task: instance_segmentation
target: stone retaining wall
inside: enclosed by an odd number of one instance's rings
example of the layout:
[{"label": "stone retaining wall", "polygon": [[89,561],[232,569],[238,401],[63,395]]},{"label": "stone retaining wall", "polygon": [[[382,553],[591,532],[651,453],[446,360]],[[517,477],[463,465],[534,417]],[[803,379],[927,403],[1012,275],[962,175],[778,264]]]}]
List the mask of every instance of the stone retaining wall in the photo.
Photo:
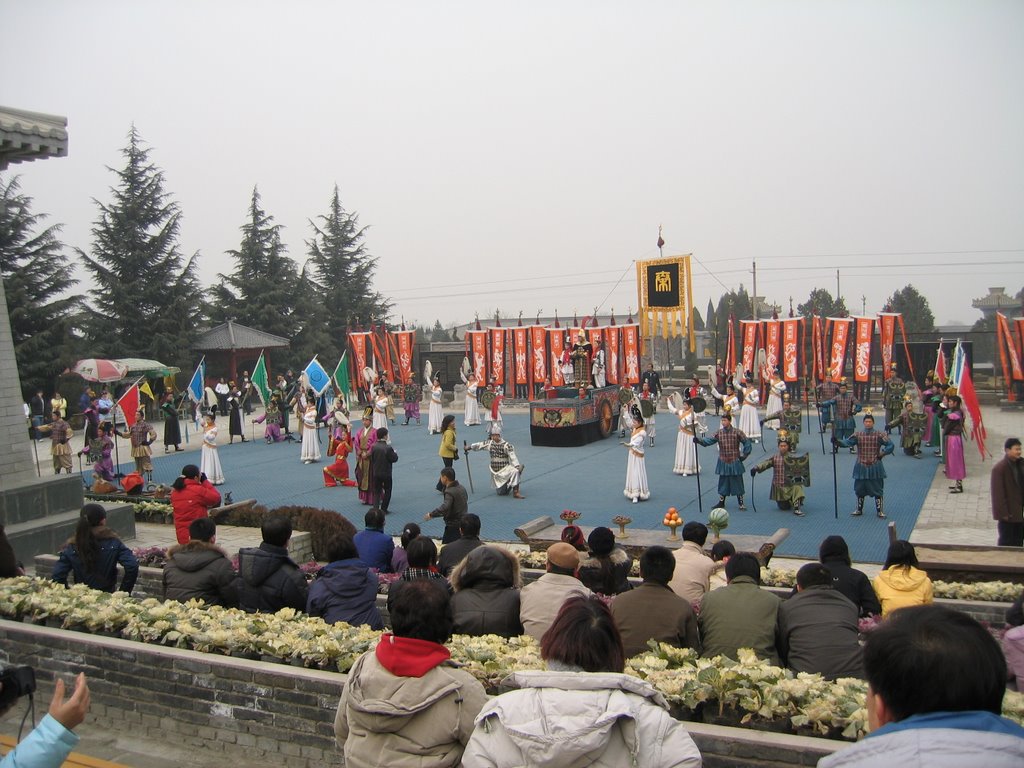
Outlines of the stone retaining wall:
[{"label": "stone retaining wall", "polygon": [[[90,716],[78,732],[87,743],[90,732],[130,731],[148,739],[210,752],[212,761],[235,761],[251,768],[282,764],[294,768],[323,768],[342,764],[334,739],[333,722],[345,675],[164,647],[58,629],[0,620],[0,660],[34,666],[40,686],[39,701],[49,701],[55,674],[69,680],[80,671],[87,673],[92,697]],[[843,746],[841,742],[696,723],[686,724],[703,755],[706,768],[814,766],[819,758]]]}]

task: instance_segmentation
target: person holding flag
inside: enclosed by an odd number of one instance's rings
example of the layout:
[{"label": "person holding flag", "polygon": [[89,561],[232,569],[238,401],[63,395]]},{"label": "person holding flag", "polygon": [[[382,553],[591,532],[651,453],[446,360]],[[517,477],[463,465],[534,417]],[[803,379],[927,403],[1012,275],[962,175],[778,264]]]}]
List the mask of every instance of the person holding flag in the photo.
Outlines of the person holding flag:
[{"label": "person holding flag", "polygon": [[964,414],[962,408],[962,399],[955,393],[956,389],[952,387],[947,391],[947,395],[939,412],[942,424],[945,462],[945,476],[955,484],[948,487],[951,493],[963,493],[963,480],[966,476],[965,458],[963,444],[964,422]]}]

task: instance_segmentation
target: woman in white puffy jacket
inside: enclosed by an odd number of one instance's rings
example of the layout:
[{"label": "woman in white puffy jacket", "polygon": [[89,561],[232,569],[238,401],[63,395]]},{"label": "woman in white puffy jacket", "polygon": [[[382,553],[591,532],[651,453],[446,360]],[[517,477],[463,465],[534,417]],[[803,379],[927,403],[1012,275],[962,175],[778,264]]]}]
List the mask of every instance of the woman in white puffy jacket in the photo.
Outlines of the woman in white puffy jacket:
[{"label": "woman in white puffy jacket", "polygon": [[536,765],[555,766],[622,766],[698,768],[702,763],[700,753],[683,725],[670,716],[664,697],[646,682],[622,673],[625,661],[621,638],[607,606],[597,598],[574,597],[566,601],[541,641],[541,652],[548,670],[513,673],[506,682],[519,688],[487,701],[477,718],[475,729],[462,757],[465,768]]}]

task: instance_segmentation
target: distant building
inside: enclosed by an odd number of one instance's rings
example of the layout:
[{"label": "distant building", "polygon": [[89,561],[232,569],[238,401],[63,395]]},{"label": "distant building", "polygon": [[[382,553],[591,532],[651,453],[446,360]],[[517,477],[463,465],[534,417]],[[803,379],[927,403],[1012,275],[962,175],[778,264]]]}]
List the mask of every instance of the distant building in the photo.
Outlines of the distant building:
[{"label": "distant building", "polygon": [[1008,313],[1021,310],[1021,301],[1016,298],[1005,293],[1005,286],[989,287],[989,294],[983,298],[972,300],[972,306],[982,312],[986,320],[993,317],[998,312]]}]

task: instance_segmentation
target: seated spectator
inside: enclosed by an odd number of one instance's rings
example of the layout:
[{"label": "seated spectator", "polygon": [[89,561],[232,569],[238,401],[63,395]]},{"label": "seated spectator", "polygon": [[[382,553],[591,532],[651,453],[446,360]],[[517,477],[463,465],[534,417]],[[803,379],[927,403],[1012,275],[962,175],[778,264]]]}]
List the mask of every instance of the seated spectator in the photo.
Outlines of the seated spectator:
[{"label": "seated spectator", "polygon": [[874,579],[874,590],[881,604],[881,612],[883,617],[895,610],[904,607],[929,604],[933,602],[932,583],[926,572],[917,568],[918,562],[914,548],[910,543],[904,540],[897,540],[890,545],[882,571]]},{"label": "seated spectator", "polygon": [[677,565],[671,551],[663,546],[653,546],[646,549],[641,556],[639,564],[642,583],[639,587],[615,597],[611,604],[611,612],[620,633],[627,658],[637,655],[647,649],[647,642],[651,640],[699,650],[699,643],[696,617],[689,602],[675,594],[668,586]]},{"label": "seated spectator", "polygon": [[239,607],[239,578],[225,552],[216,545],[216,524],[208,516],[194,519],[189,527],[190,540],[187,544],[173,546],[168,551],[162,578],[164,599],[172,599],[183,603],[193,599],[203,600],[206,604]]},{"label": "seated spectator", "polygon": [[715,564],[703,549],[708,533],[708,527],[698,521],[691,521],[684,524],[682,531],[683,545],[673,553],[676,563],[675,571],[670,586],[675,593],[687,600],[693,605],[698,605],[710,587],[710,574],[715,570]]},{"label": "seated spectator", "polygon": [[454,617],[454,633],[459,634],[480,635],[493,634],[509,637],[521,635],[523,630],[520,618],[520,593],[521,583],[519,559],[504,547],[481,546],[474,549],[453,569],[450,579],[455,592],[452,602]]},{"label": "seated spectator", "polygon": [[1024,764],[1024,728],[1001,716],[1007,668],[997,642],[985,628],[965,613],[938,606],[921,606],[899,609],[865,637],[864,664],[868,684],[867,711],[870,733],[862,740],[819,760],[819,768],[867,768],[877,766],[975,766],[987,768],[1018,768]]},{"label": "seated spectator", "polygon": [[392,537],[384,533],[385,514],[381,509],[371,508],[364,516],[365,529],[357,533],[354,538],[354,542],[359,554],[359,558],[368,566],[375,569],[380,573],[391,573],[391,563],[394,550],[394,543]]},{"label": "seated spectator", "polygon": [[[64,681],[58,677],[55,682],[53,695],[46,715],[35,728],[0,760],[0,768],[58,768],[63,765],[79,741],[79,736],[72,731],[84,721],[90,705],[90,695],[84,671],[77,676],[73,694],[65,700],[66,689]],[[14,698],[0,707],[0,716],[5,715],[18,698]],[[0,683],[0,694],[4,689]]]},{"label": "seated spectator", "polygon": [[729,540],[719,540],[713,544],[710,553],[711,558],[715,565],[715,569],[711,574],[709,578],[709,586],[711,590],[726,586],[727,582],[725,575],[725,567],[729,559],[736,553],[735,547]]},{"label": "seated spectator", "polygon": [[170,497],[177,540],[179,544],[186,544],[190,541],[189,526],[194,519],[209,517],[209,510],[221,505],[221,494],[195,464],[190,464],[183,467],[181,475],[173,482]]},{"label": "seated spectator", "polygon": [[670,716],[666,699],[649,684],[623,673],[625,658],[621,639],[607,606],[599,598],[574,596],[566,600],[541,642],[541,653],[548,670],[515,672],[510,679],[516,689],[491,699],[484,705],[462,760],[466,768],[485,766],[668,766],[700,768],[701,756],[683,724]]},{"label": "seated spectator", "polygon": [[306,580],[298,566],[290,557],[287,548],[292,532],[291,520],[283,516],[273,516],[266,519],[261,528],[263,540],[258,548],[242,548],[239,552],[239,572],[241,579],[239,587],[239,605],[244,611],[273,613],[288,606],[302,612],[306,608],[308,589]]},{"label": "seated spectator", "polygon": [[407,523],[404,527],[400,536],[400,546],[395,548],[392,556],[391,567],[391,572],[399,575],[404,572],[408,566],[408,562],[406,548],[410,542],[421,534],[421,529],[419,525],[415,523]]},{"label": "seated spectator", "polygon": [[797,672],[817,673],[830,680],[842,677],[864,677],[856,606],[833,587],[833,578],[828,568],[819,563],[808,563],[800,568],[797,574],[797,594],[782,602],[779,611],[779,654],[786,666]]},{"label": "seated spectator", "polygon": [[633,588],[628,578],[634,562],[621,546],[616,546],[614,533],[608,527],[595,527],[588,538],[589,555],[580,559],[579,578],[582,583],[594,592],[610,596],[628,591]]},{"label": "seated spectator", "polygon": [[1024,589],[1020,594],[1007,612],[1006,619],[1008,629],[1003,638],[1003,649],[1008,667],[1008,676],[1010,687],[1018,691],[1024,690]]},{"label": "seated spectator", "polygon": [[439,559],[438,567],[443,575],[448,576],[456,565],[472,550],[483,545],[479,537],[481,526],[481,522],[479,516],[473,513],[468,513],[462,517],[459,526],[460,538],[442,546]]},{"label": "seated spectator", "polygon": [[409,581],[421,579],[437,581],[441,582],[451,595],[452,590],[448,581],[440,572],[436,564],[437,560],[437,548],[432,539],[421,535],[412,541],[407,549],[408,567],[399,578],[403,581]]},{"label": "seated spectator", "polygon": [[760,657],[775,665],[781,664],[777,650],[778,614],[780,599],[771,592],[760,589],[760,563],[752,553],[740,552],[730,558],[726,566],[727,586],[706,594],[701,603],[698,622],[703,648],[702,657],[723,655],[737,661],[739,648],[751,648]]},{"label": "seated spectator", "polygon": [[335,734],[347,768],[414,765],[423,768],[446,768],[460,765],[463,751],[472,733],[474,720],[487,698],[484,688],[472,675],[453,664],[444,643],[450,638],[453,623],[449,594],[438,583],[424,580],[392,584],[390,614],[393,631],[384,633],[373,650],[361,655],[348,673],[335,720]]},{"label": "seated spectator", "polygon": [[546,572],[539,578],[523,588],[520,595],[520,620],[526,633],[539,641],[550,626],[565,600],[574,596],[588,597],[593,593],[581,583],[577,577],[579,562],[579,553],[573,546],[564,542],[558,542],[548,547],[547,554]]},{"label": "seated spectator", "polygon": [[881,615],[881,606],[869,579],[863,572],[853,568],[848,546],[842,536],[833,535],[825,538],[821,543],[819,550],[819,562],[827,568],[832,576],[834,588],[857,605],[859,616]]},{"label": "seated spectator", "polygon": [[561,541],[570,544],[579,551],[584,552],[588,550],[587,541],[581,528],[573,524],[570,524],[563,527],[560,538]]},{"label": "seated spectator", "polygon": [[73,572],[76,583],[85,584],[90,588],[113,593],[117,584],[117,565],[121,564],[124,573],[119,590],[130,594],[138,577],[138,562],[132,551],[119,540],[116,533],[106,526],[106,511],[102,505],[95,503],[83,505],[74,536],[61,551],[51,575],[53,581],[67,586],[68,576]]},{"label": "seated spectator", "polygon": [[360,560],[352,539],[348,535],[337,533],[327,542],[327,555],[330,561],[320,572],[309,588],[306,612],[311,616],[318,616],[330,624],[344,622],[353,626],[366,625],[375,630],[383,630],[384,624],[376,603],[379,582],[377,574]]}]

